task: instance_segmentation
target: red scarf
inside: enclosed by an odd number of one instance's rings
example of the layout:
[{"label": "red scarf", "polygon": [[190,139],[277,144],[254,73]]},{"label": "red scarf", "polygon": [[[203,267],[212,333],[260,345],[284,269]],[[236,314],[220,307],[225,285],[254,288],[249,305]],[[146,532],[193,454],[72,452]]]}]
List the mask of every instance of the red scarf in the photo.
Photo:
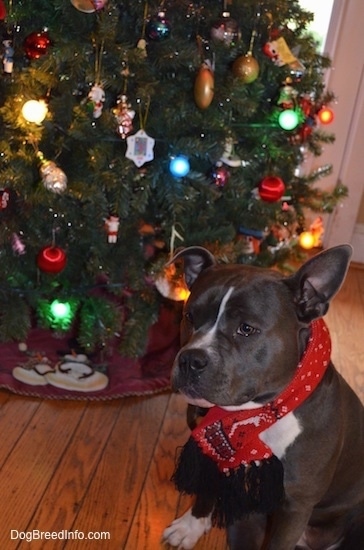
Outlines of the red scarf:
[{"label": "red scarf", "polygon": [[[189,494],[208,494],[217,502],[217,512],[215,506],[215,523],[220,526],[227,525],[245,513],[252,511],[270,512],[283,497],[283,467],[268,445],[260,439],[259,434],[283,417],[297,408],[310,396],[322,379],[330,362],[331,346],[329,331],[322,318],[312,322],[310,326],[311,332],[306,349],[291,381],[274,400],[257,408],[237,411],[227,411],[217,406],[211,407],[197,428],[193,430],[189,440],[183,449],[173,479],[178,489]],[[239,511],[231,510],[227,511],[227,506],[231,508],[227,486],[234,490],[234,483],[239,491],[244,484],[247,488],[244,501],[234,505]],[[214,481],[207,479],[211,474]],[[211,486],[206,489],[206,484]]]}]

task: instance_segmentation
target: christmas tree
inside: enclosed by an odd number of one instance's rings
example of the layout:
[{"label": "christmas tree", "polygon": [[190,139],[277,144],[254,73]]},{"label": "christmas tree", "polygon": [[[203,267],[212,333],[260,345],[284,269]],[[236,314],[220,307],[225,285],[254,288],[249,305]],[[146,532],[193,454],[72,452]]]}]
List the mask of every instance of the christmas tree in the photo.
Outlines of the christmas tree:
[{"label": "christmas tree", "polygon": [[307,153],[319,157],[322,147],[335,139],[324,126],[332,115],[333,93],[324,89],[324,73],[331,61],[319,53],[314,40],[306,30],[313,16],[301,8],[297,0],[166,1],[116,0],[0,0],[3,73],[0,86],[0,187],[1,191],[0,222],[0,341],[25,338],[33,323],[58,331],[76,330],[79,343],[90,352],[120,333],[120,349],[127,355],[141,355],[149,326],[157,319],[160,304],[167,299],[180,299],[178,271],[164,266],[178,246],[204,245],[221,259],[264,266],[282,265],[290,255],[299,253],[301,232],[317,241],[317,235],[304,219],[306,211],[330,212],[346,192],[341,185],[328,194],[314,184],[331,170],[325,165],[308,174],[299,169]]}]

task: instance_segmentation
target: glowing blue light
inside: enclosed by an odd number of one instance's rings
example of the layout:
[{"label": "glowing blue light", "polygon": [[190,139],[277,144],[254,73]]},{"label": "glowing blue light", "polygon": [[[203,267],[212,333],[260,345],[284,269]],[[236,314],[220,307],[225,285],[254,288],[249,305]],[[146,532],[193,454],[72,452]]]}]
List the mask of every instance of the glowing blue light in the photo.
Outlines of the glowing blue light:
[{"label": "glowing blue light", "polygon": [[188,158],[182,155],[176,157],[174,157],[170,160],[169,167],[170,172],[174,177],[181,178],[187,175],[190,170],[190,166]]}]

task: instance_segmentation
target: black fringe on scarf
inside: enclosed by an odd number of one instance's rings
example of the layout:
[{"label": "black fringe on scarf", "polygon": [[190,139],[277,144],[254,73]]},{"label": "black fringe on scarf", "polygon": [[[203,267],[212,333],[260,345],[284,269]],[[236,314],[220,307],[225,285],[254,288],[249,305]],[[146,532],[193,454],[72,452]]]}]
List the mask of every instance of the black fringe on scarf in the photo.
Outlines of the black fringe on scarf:
[{"label": "black fringe on scarf", "polygon": [[272,513],[282,501],[284,495],[283,480],[283,466],[280,460],[274,455],[268,459],[259,461],[259,465],[253,462],[246,466],[242,464],[237,470],[232,470],[228,473],[222,473],[215,462],[209,457],[203,454],[195,440],[191,437],[181,450],[172,480],[179,491],[191,495],[201,495],[215,502],[212,518],[213,525],[221,528],[225,528],[244,516],[253,512],[268,514]]}]

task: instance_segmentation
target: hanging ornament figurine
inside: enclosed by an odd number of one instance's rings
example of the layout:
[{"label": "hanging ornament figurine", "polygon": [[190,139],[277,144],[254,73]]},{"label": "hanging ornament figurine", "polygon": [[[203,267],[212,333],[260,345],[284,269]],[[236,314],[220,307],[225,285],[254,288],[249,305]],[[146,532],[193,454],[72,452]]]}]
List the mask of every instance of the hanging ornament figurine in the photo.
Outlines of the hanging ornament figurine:
[{"label": "hanging ornament figurine", "polygon": [[116,119],[117,123],[117,131],[124,140],[133,130],[133,125],[132,123],[135,116],[135,111],[131,109],[131,104],[127,102],[127,97],[124,93],[118,98],[116,107],[113,109],[113,113]]},{"label": "hanging ornament figurine", "polygon": [[10,193],[9,189],[5,188],[4,189],[0,189],[0,210],[2,210],[7,209],[10,198]]},{"label": "hanging ornament figurine", "polygon": [[248,162],[240,159],[235,155],[234,150],[234,141],[232,137],[228,136],[225,141],[224,151],[220,159],[221,162],[231,167],[238,167],[242,166],[244,167],[249,164]]},{"label": "hanging ornament figurine", "polygon": [[103,89],[99,84],[95,84],[91,89],[88,95],[88,104],[92,110],[93,118],[97,119],[102,115],[103,104],[105,100],[105,93]]},{"label": "hanging ornament figurine", "polygon": [[24,243],[21,240],[19,236],[15,233],[12,234],[11,244],[13,252],[18,255],[22,255],[26,252]]},{"label": "hanging ornament figurine", "polygon": [[14,49],[12,45],[12,40],[9,38],[3,40],[4,51],[3,56],[3,63],[4,73],[9,74],[13,73],[13,63]]},{"label": "hanging ornament figurine", "polygon": [[109,243],[114,245],[117,241],[118,231],[120,226],[119,217],[115,215],[110,215],[105,221],[105,229],[107,233],[108,244]]},{"label": "hanging ornament figurine", "polygon": [[148,136],[144,129],[148,115],[150,99],[148,98],[145,114],[142,117],[141,106],[141,102],[139,99],[139,110],[140,130],[134,134],[126,138],[127,148],[125,155],[128,159],[132,160],[138,168],[147,162],[153,160],[154,156],[154,149],[155,139]]},{"label": "hanging ornament figurine", "polygon": [[105,101],[105,92],[101,84],[101,69],[102,57],[104,49],[104,42],[103,40],[99,49],[94,45],[96,50],[95,59],[95,83],[89,92],[87,106],[92,110],[93,118],[97,119],[101,116],[103,108],[103,104]]},{"label": "hanging ornament figurine", "polygon": [[136,47],[139,51],[142,57],[147,57],[147,42],[145,38],[146,27],[148,11],[148,2],[146,1],[144,6],[143,23],[142,29],[141,36],[137,43]]},{"label": "hanging ornament figurine", "polygon": [[298,94],[297,90],[294,89],[292,85],[292,79],[288,76],[283,83],[283,85],[280,91],[279,97],[277,103],[280,106],[284,109],[293,109],[296,104],[296,99]]},{"label": "hanging ornament figurine", "polygon": [[184,240],[183,236],[176,230],[176,225],[181,225],[177,223],[172,226],[170,242],[170,260],[164,268],[163,271],[156,276],[154,282],[155,286],[161,295],[171,300],[178,301],[186,301],[190,293],[185,283],[184,279],[180,276],[179,277],[174,262],[170,263],[174,255],[175,243],[176,238],[183,242]]},{"label": "hanging ornament figurine", "polygon": [[275,40],[269,41],[265,43],[262,49],[264,54],[268,56],[276,66],[281,67],[288,65],[292,71],[300,74],[304,72],[305,68],[301,62],[297,58],[291,50],[283,37],[280,37]]}]

